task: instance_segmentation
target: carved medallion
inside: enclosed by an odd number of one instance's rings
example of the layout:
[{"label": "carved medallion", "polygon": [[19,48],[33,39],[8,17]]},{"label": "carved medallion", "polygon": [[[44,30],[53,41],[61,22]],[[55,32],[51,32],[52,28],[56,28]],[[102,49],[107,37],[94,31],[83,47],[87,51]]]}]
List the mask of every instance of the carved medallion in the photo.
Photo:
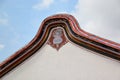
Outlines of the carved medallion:
[{"label": "carved medallion", "polygon": [[48,43],[50,45],[57,50],[58,50],[64,45],[68,42],[64,34],[63,29],[62,29],[58,27],[59,28],[54,28],[56,29],[52,30],[52,32],[49,38]]}]

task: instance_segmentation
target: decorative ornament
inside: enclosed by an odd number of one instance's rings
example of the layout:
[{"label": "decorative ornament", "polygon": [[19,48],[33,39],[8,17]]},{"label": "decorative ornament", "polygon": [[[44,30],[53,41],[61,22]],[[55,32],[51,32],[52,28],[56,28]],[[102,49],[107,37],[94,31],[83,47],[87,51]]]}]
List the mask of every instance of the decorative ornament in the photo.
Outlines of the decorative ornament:
[{"label": "decorative ornament", "polygon": [[52,31],[52,32],[49,38],[48,43],[50,45],[57,50],[58,50],[64,45],[68,42],[64,34],[63,29],[62,29],[59,27],[58,27],[53,30]]}]

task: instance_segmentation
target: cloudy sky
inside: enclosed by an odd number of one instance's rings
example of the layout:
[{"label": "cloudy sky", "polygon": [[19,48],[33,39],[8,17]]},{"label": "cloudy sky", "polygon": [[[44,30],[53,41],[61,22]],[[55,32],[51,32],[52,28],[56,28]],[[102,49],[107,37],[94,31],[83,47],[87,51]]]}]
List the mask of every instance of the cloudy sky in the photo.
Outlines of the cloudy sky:
[{"label": "cloudy sky", "polygon": [[0,62],[4,60],[11,55],[16,51],[28,43],[35,35],[36,34],[42,20],[51,15],[59,13],[67,13],[71,14],[76,17],[82,29],[93,34],[97,35],[110,40],[120,43],[120,0],[0,0],[0,37],[1,35],[0,42]]}]

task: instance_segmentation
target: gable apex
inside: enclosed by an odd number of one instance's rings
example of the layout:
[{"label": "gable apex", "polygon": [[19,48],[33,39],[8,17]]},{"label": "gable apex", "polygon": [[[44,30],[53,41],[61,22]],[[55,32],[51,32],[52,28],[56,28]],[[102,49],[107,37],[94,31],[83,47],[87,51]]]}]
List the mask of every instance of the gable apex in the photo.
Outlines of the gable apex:
[{"label": "gable apex", "polygon": [[[39,29],[35,37],[24,47],[16,52],[6,60],[1,63],[0,66],[0,77],[4,76],[7,73],[13,69],[21,63],[27,59],[35,53],[45,45],[48,44],[52,46],[54,48],[58,50],[63,46],[69,41],[79,46],[81,46],[96,52],[104,55],[115,59],[120,60],[120,44],[110,41],[106,39],[101,38],[97,36],[87,32],[81,29],[78,23],[75,18],[71,15],[67,14],[57,14],[46,18],[41,24]],[[58,31],[60,33],[58,33],[54,31]],[[52,36],[56,36],[54,37]],[[57,39],[56,37],[57,36]]]}]

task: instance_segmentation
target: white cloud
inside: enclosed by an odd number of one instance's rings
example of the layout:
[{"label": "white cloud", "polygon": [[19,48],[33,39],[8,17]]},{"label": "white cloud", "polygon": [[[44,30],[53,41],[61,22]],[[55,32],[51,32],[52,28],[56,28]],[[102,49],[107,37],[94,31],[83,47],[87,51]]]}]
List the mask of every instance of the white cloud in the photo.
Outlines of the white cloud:
[{"label": "white cloud", "polygon": [[5,46],[2,44],[0,44],[0,49],[3,49]]},{"label": "white cloud", "polygon": [[56,12],[56,14],[70,14],[66,11],[58,11],[60,12]]},{"label": "white cloud", "polygon": [[63,2],[68,2],[70,0],[59,0]]},{"label": "white cloud", "polygon": [[97,35],[105,38],[108,39],[115,41],[120,43],[120,1],[118,0],[78,0],[78,2],[76,6],[76,9],[73,13],[73,15],[75,15],[79,22],[82,28],[86,31]]},{"label": "white cloud", "polygon": [[35,9],[42,10],[42,9],[49,8],[49,6],[55,1],[53,0],[42,0],[42,2],[40,2],[32,7]]},{"label": "white cloud", "polygon": [[8,19],[0,19],[0,25],[7,25],[8,23]]},{"label": "white cloud", "polygon": [[0,25],[7,25],[8,23],[8,14],[4,12],[3,12],[1,13],[0,14]]}]

